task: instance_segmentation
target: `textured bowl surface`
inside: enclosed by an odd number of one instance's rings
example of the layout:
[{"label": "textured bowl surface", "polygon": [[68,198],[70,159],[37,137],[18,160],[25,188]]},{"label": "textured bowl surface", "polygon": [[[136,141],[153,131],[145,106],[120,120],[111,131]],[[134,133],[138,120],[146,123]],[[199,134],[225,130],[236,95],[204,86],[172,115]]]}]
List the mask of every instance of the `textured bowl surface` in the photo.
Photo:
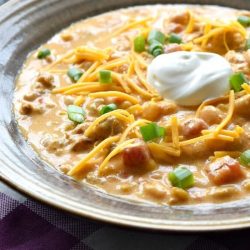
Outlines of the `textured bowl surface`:
[{"label": "textured bowl surface", "polygon": [[[83,216],[117,224],[152,229],[190,231],[242,228],[250,226],[250,198],[234,202],[214,205],[210,204],[197,206],[184,206],[174,207],[136,204],[107,194],[79,183],[68,177],[61,174],[40,160],[38,156],[22,137],[18,130],[12,110],[12,100],[15,83],[15,78],[28,53],[33,50],[63,28],[76,21],[93,15],[117,8],[139,4],[153,4],[154,0],[61,0],[48,0],[44,1],[34,0],[27,0],[23,1],[11,0],[0,8],[0,101],[0,177],[20,190],[42,201],[67,211]],[[200,1],[194,0],[186,1],[186,3],[214,4],[239,8],[250,9],[250,0],[237,0],[233,1],[221,0]],[[171,1],[165,0],[164,3],[180,3],[184,1]]]}]

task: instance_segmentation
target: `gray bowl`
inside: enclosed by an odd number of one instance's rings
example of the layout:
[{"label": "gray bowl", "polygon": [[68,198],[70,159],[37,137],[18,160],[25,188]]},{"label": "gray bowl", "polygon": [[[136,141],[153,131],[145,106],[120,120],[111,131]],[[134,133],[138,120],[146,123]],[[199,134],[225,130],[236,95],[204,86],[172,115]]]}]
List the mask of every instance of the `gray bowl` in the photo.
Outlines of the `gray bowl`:
[{"label": "gray bowl", "polygon": [[[47,40],[54,34],[71,23],[84,18],[113,9],[140,4],[156,3],[154,0],[71,0],[48,0],[44,1],[32,0],[19,1],[13,0],[0,7],[0,112],[0,177],[12,186],[41,201],[72,213],[116,224],[150,229],[187,231],[214,230],[244,228],[250,226],[250,198],[233,202],[221,204],[207,204],[196,206],[162,206],[134,203],[112,196],[83,184],[78,183],[69,177],[63,175],[42,161],[22,137],[18,130],[12,110],[12,100],[15,83],[15,78],[28,53],[36,48]],[[250,1],[238,0],[233,1],[219,0],[201,1],[190,0],[185,3],[215,4],[237,8],[250,9]],[[160,2],[169,3],[173,2],[178,3],[183,1],[169,1],[159,1]]]}]

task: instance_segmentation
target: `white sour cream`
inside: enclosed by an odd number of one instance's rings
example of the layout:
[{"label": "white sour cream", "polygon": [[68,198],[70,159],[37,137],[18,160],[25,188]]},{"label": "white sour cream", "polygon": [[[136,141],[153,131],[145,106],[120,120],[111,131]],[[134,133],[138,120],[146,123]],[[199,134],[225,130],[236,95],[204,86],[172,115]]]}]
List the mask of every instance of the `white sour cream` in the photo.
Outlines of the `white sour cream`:
[{"label": "white sour cream", "polygon": [[230,88],[229,77],[232,73],[231,67],[228,61],[222,57],[214,53],[198,52],[185,52],[181,51],[167,54],[163,54],[155,58],[148,67],[147,78],[148,82],[159,91],[160,94],[165,98],[173,100],[180,105],[187,106],[200,105],[204,100],[218,97],[225,94]]}]

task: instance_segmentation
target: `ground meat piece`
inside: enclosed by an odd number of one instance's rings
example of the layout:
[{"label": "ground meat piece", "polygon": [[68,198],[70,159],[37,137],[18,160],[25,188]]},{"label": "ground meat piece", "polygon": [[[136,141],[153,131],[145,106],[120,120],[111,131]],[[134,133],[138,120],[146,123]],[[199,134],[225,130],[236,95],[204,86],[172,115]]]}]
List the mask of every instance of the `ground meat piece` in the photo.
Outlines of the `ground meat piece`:
[{"label": "ground meat piece", "polygon": [[23,104],[22,102],[20,109],[20,113],[24,115],[28,115],[32,113],[33,111],[33,107],[31,103],[24,102]]},{"label": "ground meat piece", "polygon": [[169,44],[164,46],[164,53],[171,53],[179,51],[182,51],[182,49],[181,45],[174,43],[173,44]]},{"label": "ground meat piece", "polygon": [[96,126],[95,131],[91,136],[92,139],[97,140],[103,139],[113,135],[115,135],[122,132],[123,130],[123,126],[121,122],[114,117],[109,117],[109,118],[102,122],[100,124]]},{"label": "ground meat piece", "polygon": [[148,165],[150,161],[151,157],[149,149],[147,145],[143,142],[141,144],[125,148],[122,153],[123,162],[125,166],[132,167],[139,167]]},{"label": "ground meat piece", "polygon": [[203,120],[208,124],[211,125],[218,124],[222,121],[223,117],[224,116],[222,111],[221,111],[217,108],[213,106],[209,105],[210,106],[205,106],[201,111],[199,117]]},{"label": "ground meat piece", "polygon": [[126,51],[130,50],[130,39],[128,35],[126,34],[121,34],[120,36],[114,39],[115,50],[120,51]]},{"label": "ground meat piece", "polygon": [[38,82],[45,88],[51,88],[55,85],[53,85],[54,81],[54,79],[53,75],[52,75],[48,73],[44,73],[40,74],[37,78],[37,82]]},{"label": "ground meat piece", "polygon": [[250,95],[245,95],[241,97],[235,101],[235,113],[237,113],[239,115],[243,116],[250,117]]},{"label": "ground meat piece", "polygon": [[24,95],[23,99],[27,101],[33,101],[40,96],[39,92],[33,91],[34,92],[30,92]]},{"label": "ground meat piece", "polygon": [[241,180],[245,175],[238,161],[228,156],[227,156],[220,158],[206,166],[206,170],[208,174],[209,179],[216,185],[221,185],[235,182]]},{"label": "ground meat piece", "polygon": [[73,129],[72,134],[83,134],[87,128],[88,128],[91,123],[89,122],[85,122],[81,124],[79,124]]},{"label": "ground meat piece", "polygon": [[92,101],[88,103],[87,107],[89,115],[94,116],[100,115],[99,114],[99,112],[101,108],[105,103],[104,99],[102,98],[99,98],[95,99]]},{"label": "ground meat piece", "polygon": [[244,129],[244,134],[247,140],[249,140],[249,144],[250,142],[249,138],[250,140],[250,122],[246,122],[243,126],[242,128]]},{"label": "ground meat piece", "polygon": [[225,57],[230,63],[234,72],[242,72],[246,74],[249,74],[249,64],[247,60],[248,60],[248,53],[237,52],[233,50],[231,50],[226,53]]},{"label": "ground meat piece", "polygon": [[37,107],[32,103],[28,102],[22,102],[20,109],[20,113],[24,115],[29,115],[33,113],[43,113],[44,111],[44,110],[41,106]]},{"label": "ground meat piece", "polygon": [[66,138],[53,138],[49,136],[50,137],[45,137],[41,142],[41,144],[45,147],[48,152],[53,153],[59,152],[63,149],[67,142],[68,141],[64,139]]},{"label": "ground meat piece", "polygon": [[227,35],[227,40],[229,48],[232,48],[230,49],[235,50],[244,49],[245,47],[246,42],[245,37],[244,37],[239,33],[234,32],[232,31],[233,32],[228,32]]},{"label": "ground meat piece", "polygon": [[193,118],[186,120],[182,125],[182,134],[187,138],[192,138],[197,136],[201,134],[201,131],[208,128],[208,126],[204,120],[197,118]]},{"label": "ground meat piece", "polygon": [[243,54],[246,61],[249,66],[250,64],[250,49],[249,49],[245,52],[243,53],[245,54]]},{"label": "ground meat piece", "polygon": [[89,149],[92,145],[93,141],[89,138],[83,135],[79,136],[80,135],[75,135],[70,138],[71,150],[75,152],[85,151],[85,150]]}]

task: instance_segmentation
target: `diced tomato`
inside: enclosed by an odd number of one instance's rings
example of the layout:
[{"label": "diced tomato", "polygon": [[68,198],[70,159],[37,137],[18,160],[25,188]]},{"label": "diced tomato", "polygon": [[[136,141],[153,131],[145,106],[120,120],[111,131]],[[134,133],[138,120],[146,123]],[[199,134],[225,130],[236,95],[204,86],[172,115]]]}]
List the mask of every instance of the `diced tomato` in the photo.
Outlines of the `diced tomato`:
[{"label": "diced tomato", "polygon": [[215,185],[221,185],[236,182],[243,178],[245,174],[244,173],[238,161],[228,156],[227,156],[220,158],[214,162],[210,163],[207,167],[207,170],[209,178]]},{"label": "diced tomato", "polygon": [[148,162],[149,164],[151,158],[148,146],[144,143],[142,144],[126,148],[123,151],[122,158],[123,156],[123,161],[124,165],[131,167],[144,166],[148,165]]},{"label": "diced tomato", "polygon": [[185,121],[182,126],[182,132],[184,136],[188,138],[192,138],[195,137],[201,133],[201,131],[208,128],[208,126],[204,120],[197,118],[192,118]]}]

